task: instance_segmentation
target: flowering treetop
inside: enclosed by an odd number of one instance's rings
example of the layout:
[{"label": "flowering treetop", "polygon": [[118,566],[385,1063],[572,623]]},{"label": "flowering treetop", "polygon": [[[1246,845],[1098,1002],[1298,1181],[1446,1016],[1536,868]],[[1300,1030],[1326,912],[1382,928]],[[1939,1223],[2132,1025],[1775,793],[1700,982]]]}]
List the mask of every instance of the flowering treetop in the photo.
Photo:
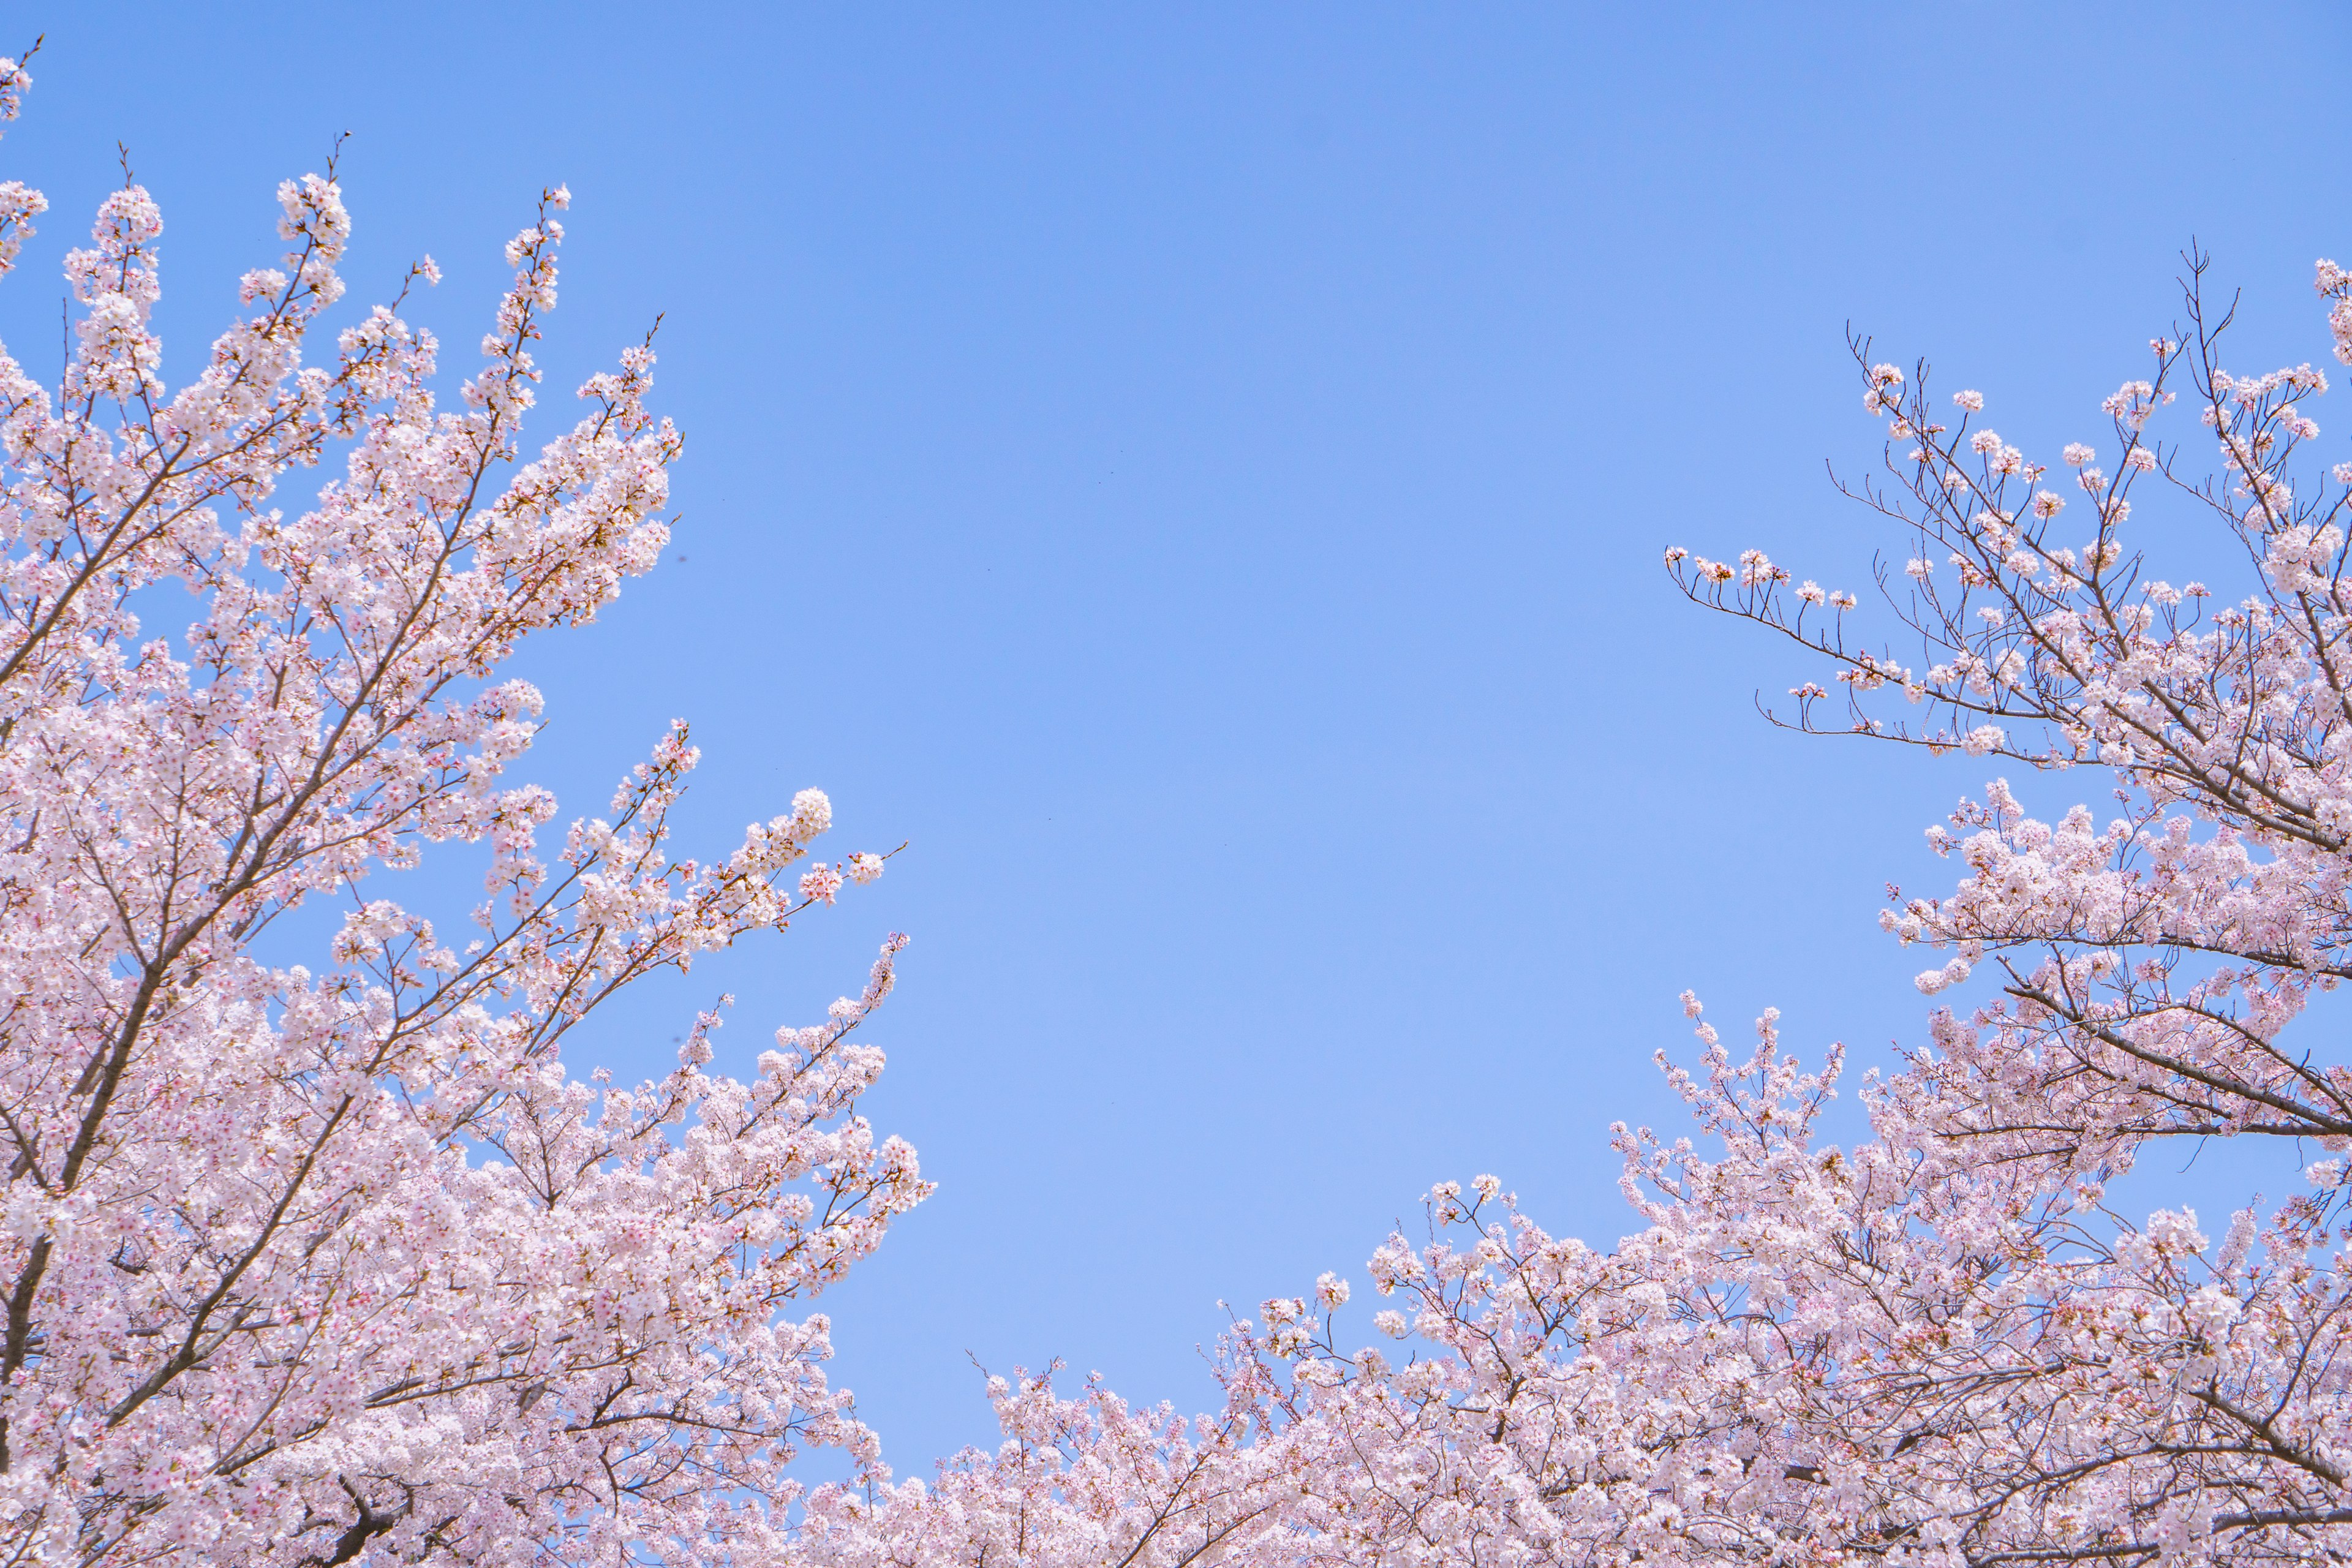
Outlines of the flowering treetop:
[{"label": "flowering treetop", "polygon": [[[2104,768],[2117,797],[2104,824],[2085,805],[2042,823],[1999,780],[1928,836],[1961,869],[1949,896],[1900,901],[1882,922],[1901,942],[1938,951],[1919,989],[1980,998],[1931,1018],[1932,1044],[1862,1083],[1868,1135],[1842,1149],[1816,1131],[1846,1071],[1840,1051],[1813,1071],[1782,1050],[1769,1011],[1750,1052],[1733,1053],[1685,997],[1702,1047],[1696,1068],[1664,1064],[1706,1142],[1617,1129],[1636,1230],[1607,1252],[1546,1233],[1492,1176],[1433,1189],[1423,1236],[1394,1235],[1370,1262],[1385,1348],[1345,1337],[1346,1282],[1327,1274],[1312,1295],[1267,1301],[1223,1342],[1227,1407],[1187,1422],[1028,1379],[994,1384],[1007,1441],[920,1481],[816,1493],[804,1551],[824,1563],[1818,1564],[2299,1563],[2352,1558],[2352,1176],[2330,1156],[2274,1209],[2245,1205],[2210,1228],[2189,1210],[2126,1215],[2107,1192],[2152,1140],[2245,1135],[2303,1140],[2332,1157],[2352,1138],[2352,1068],[2295,1024],[2312,997],[2352,973],[2352,579],[2346,535],[2352,464],[2305,473],[2326,375],[2308,364],[2250,376],[2226,369],[2200,256],[2190,258],[2185,325],[2152,343],[2153,368],[2104,401],[2111,469],[2081,440],[2044,464],[1985,426],[1979,393],[1931,400],[1924,364],[1904,372],[1855,345],[1866,410],[1888,429],[1887,476],[1851,490],[1898,532],[1907,567],[1880,582],[1904,644],[1864,641],[1856,597],[1795,578],[1758,550],[1724,563],[1673,549],[1665,563],[1687,595],[1800,642],[1843,689],[1806,681],[1784,723],[2047,769]],[[2237,596],[2158,577],[2129,542],[2134,503],[2160,500],[2210,520]],[[2338,358],[2352,363],[2352,276],[2325,261],[2316,273]],[[2159,416],[2185,397],[2203,425],[2177,437]]]},{"label": "flowering treetop", "polygon": [[[555,801],[509,773],[533,740],[541,697],[499,669],[527,636],[587,621],[659,556],[676,430],[648,412],[650,340],[581,388],[583,416],[531,455],[519,439],[540,378],[530,351],[555,300],[562,188],[506,248],[514,274],[455,409],[436,405],[437,342],[389,305],[352,319],[317,365],[304,356],[336,301],[352,225],[331,167],[279,187],[281,260],[243,276],[244,309],[184,385],[168,385],[152,330],[162,216],[135,183],[108,196],[66,269],[77,305],[68,363],[52,390],[0,353],[0,1140],[10,1162],[0,1264],[0,1555],[12,1562],[298,1563],[695,1561],[753,1548],[793,1493],[782,1466],[811,1442],[870,1453],[872,1441],[824,1377],[827,1321],[782,1312],[838,1277],[927,1189],[905,1144],[877,1139],[855,1109],[883,1059],[852,1034],[889,989],[898,938],[824,1026],[785,1031],[744,1079],[709,1072],[715,1014],[698,1021],[668,1077],[628,1089],[573,1079],[559,1055],[565,1033],[623,987],[787,920],[882,868],[870,854],[801,870],[831,811],[813,789],[715,862],[677,857],[666,825],[697,754],[677,725],[594,817],[542,842]],[[487,898],[457,937],[362,889],[371,875],[453,840],[489,847]],[[326,900],[345,914],[314,968],[265,963],[254,944],[285,915]],[[0,186],[0,255],[12,259],[45,199],[17,184]],[[335,459],[341,467],[306,507],[275,505],[283,477]],[[26,73],[0,61],[0,114],[14,115]],[[152,630],[177,584],[194,618]]]}]

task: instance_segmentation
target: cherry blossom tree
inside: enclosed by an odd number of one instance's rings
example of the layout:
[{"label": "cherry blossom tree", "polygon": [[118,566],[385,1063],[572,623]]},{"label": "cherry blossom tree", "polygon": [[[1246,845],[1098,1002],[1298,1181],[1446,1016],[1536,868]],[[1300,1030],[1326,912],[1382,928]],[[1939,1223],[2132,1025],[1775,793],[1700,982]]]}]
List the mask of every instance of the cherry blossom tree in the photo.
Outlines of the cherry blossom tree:
[{"label": "cherry blossom tree", "polygon": [[[1887,428],[1885,475],[1849,491],[1895,532],[1906,566],[1879,579],[1895,641],[1865,641],[1857,598],[1798,579],[1756,550],[1726,563],[1672,549],[1667,568],[1690,598],[1790,638],[1828,668],[1776,717],[1790,727],[2004,762],[2071,784],[2095,769],[2111,805],[2037,821],[1999,779],[1929,837],[1960,868],[1948,896],[1901,900],[1883,917],[1895,940],[1937,952],[1919,990],[1976,996],[1931,1016],[1928,1043],[1861,1084],[1867,1135],[1845,1149],[1818,1131],[1845,1071],[1840,1051],[1808,1071],[1763,1017],[1753,1051],[1735,1055],[1703,1020],[1696,1068],[1663,1062],[1702,1140],[1617,1130],[1636,1231],[1607,1252],[1547,1234],[1491,1176],[1433,1189],[1423,1236],[1393,1235],[1370,1264],[1386,1348],[1348,1338],[1339,1278],[1236,1323],[1220,1346],[1228,1407],[1189,1422],[1027,1378],[992,1384],[1007,1440],[922,1482],[826,1488],[812,1497],[804,1550],[825,1563],[1938,1564],[2342,1562],[2352,1558],[2352,1068],[2304,1010],[2352,972],[2352,593],[2347,542],[2352,466],[2312,463],[2322,370],[2229,371],[2202,255],[2189,256],[2184,320],[2102,407],[2112,469],[2083,441],[2042,464],[1986,426],[1979,393],[1931,399],[1926,364],[1905,371],[1854,345],[1866,411]],[[2316,1156],[2275,1206],[2228,1193],[2218,1240],[2190,1210],[2130,1215],[2108,1193],[2152,1144],[2212,1137],[2267,1138]],[[2135,501],[2206,526],[2205,582],[2160,579],[2130,542]],[[2336,359],[2352,364],[2352,272],[2317,266]]]},{"label": "cherry blossom tree", "polygon": [[[436,340],[388,306],[348,317],[321,365],[303,354],[339,299],[351,224],[331,167],[279,187],[281,262],[244,275],[243,310],[183,385],[167,386],[150,319],[159,290],[157,205],[127,174],[65,267],[75,303],[68,358],[54,390],[0,355],[0,1127],[9,1163],[0,1259],[0,1561],[81,1563],[693,1563],[771,1556],[796,1493],[784,1467],[811,1444],[870,1455],[873,1442],[824,1377],[828,1324],[804,1306],[928,1191],[905,1144],[877,1139],[856,1108],[883,1060],[853,1034],[889,990],[898,938],[823,1026],[786,1030],[741,1079],[709,1071],[716,1012],[699,1017],[667,1077],[628,1089],[566,1074],[564,1037],[624,987],[771,928],[882,870],[875,855],[807,865],[831,809],[814,789],[716,861],[678,857],[666,826],[697,756],[681,724],[620,784],[608,811],[543,841],[556,802],[509,775],[533,740],[541,696],[499,670],[526,636],[585,622],[659,555],[676,431],[650,413],[651,339],[582,387],[583,417],[528,458],[519,438],[539,378],[530,350],[555,300],[561,188],[506,248],[515,274],[455,410],[436,405]],[[487,896],[455,938],[364,887],[451,842],[487,847]],[[341,921],[309,967],[265,961],[305,908]],[[13,260],[45,198],[0,184],[0,263]],[[341,464],[306,507],[272,504],[289,469]],[[28,76],[3,61],[0,114],[14,118]]]},{"label": "cherry blossom tree", "polygon": [[[901,1481],[824,1371],[829,1324],[808,1305],[928,1191],[911,1152],[857,1114],[883,1058],[855,1034],[891,988],[898,938],[823,1026],[786,1029],[741,1079],[711,1071],[718,1008],[698,1016],[668,1076],[627,1089],[565,1067],[564,1037],[614,994],[870,882],[884,857],[809,861],[831,807],[812,789],[717,861],[677,856],[667,826],[697,757],[681,725],[559,845],[551,797],[510,777],[535,734],[540,696],[499,669],[527,635],[585,622],[659,556],[676,431],[650,412],[651,341],[583,387],[583,417],[528,458],[520,443],[567,195],[552,189],[507,253],[516,273],[455,410],[436,405],[437,342],[392,306],[350,313],[320,365],[302,353],[341,300],[350,220],[332,168],[280,187],[282,262],[245,275],[242,314],[175,390],[152,330],[162,217],[129,174],[66,268],[76,309],[57,387],[0,353],[0,1136],[10,1160],[0,1258],[0,1552],[18,1563],[1067,1565],[1995,1564],[2330,1562],[2352,1558],[2351,1074],[2304,1012],[2352,972],[2352,587],[2346,583],[2352,466],[2314,464],[2322,371],[2231,372],[2202,256],[2189,257],[2184,319],[2104,405],[2104,428],[2043,464],[1984,424],[1985,399],[1854,351],[1866,411],[1888,431],[1885,474],[1849,489],[1902,546],[1878,584],[1895,639],[1866,639],[1861,604],[1748,553],[1666,556],[1685,594],[1791,641],[1820,666],[1778,721],[2102,785],[2110,801],[2036,820],[2004,780],[1930,831],[1956,886],[1885,912],[1894,940],[1933,952],[1927,1044],[1862,1080],[1859,1141],[1833,1146],[1822,1128],[1846,1066],[1785,1052],[1771,1013],[1735,1054],[1687,996],[1696,1062],[1661,1061],[1699,1136],[1616,1130],[1634,1232],[1607,1249],[1547,1233],[1495,1177],[1444,1184],[1370,1261],[1368,1304],[1336,1273],[1232,1321],[1214,1352],[1224,1398],[1197,1416],[1023,1372],[988,1383],[1004,1439]],[[2283,1203],[2136,1215],[2114,1194],[2149,1147],[2217,1136],[2310,1152]],[[453,842],[487,859],[485,897],[462,938],[368,890]],[[2132,544],[2135,503],[2204,522],[2203,582],[2160,579]],[[44,197],[0,184],[0,271],[15,260]],[[2352,273],[2319,264],[2336,358],[2352,363]],[[803,1490],[791,1463],[812,1446],[842,1450],[850,1476]],[[341,465],[294,516],[274,502],[289,468]],[[14,118],[28,76],[0,61],[0,117]],[[341,911],[309,966],[280,959]]]}]

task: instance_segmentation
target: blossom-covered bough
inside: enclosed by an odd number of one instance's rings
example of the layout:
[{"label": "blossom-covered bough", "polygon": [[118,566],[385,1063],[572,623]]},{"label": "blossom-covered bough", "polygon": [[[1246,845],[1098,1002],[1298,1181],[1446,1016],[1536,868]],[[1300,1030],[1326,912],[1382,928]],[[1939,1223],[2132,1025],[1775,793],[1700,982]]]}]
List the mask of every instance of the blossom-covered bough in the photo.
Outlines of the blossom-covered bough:
[{"label": "blossom-covered bough", "polygon": [[[331,170],[280,187],[283,263],[245,275],[243,315],[175,389],[148,323],[158,292],[158,208],[128,174],[66,267],[76,306],[68,360],[55,394],[0,355],[0,1143],[9,1162],[0,1270],[0,1562],[83,1563],[598,1563],[760,1551],[794,1497],[783,1464],[810,1443],[870,1454],[873,1442],[823,1376],[827,1322],[789,1313],[862,1255],[926,1189],[904,1144],[877,1140],[855,1109],[882,1059],[852,1034],[889,989],[898,939],[823,1026],[787,1030],[746,1080],[709,1073],[710,1014],[693,1027],[673,1074],[629,1090],[566,1076],[563,1036],[622,987],[785,920],[882,868],[872,855],[790,874],[831,819],[814,790],[714,864],[676,857],[665,825],[696,757],[680,726],[621,785],[609,813],[540,845],[554,800],[504,775],[532,742],[539,695],[498,670],[526,635],[588,621],[660,552],[675,430],[646,412],[650,343],[582,388],[586,416],[525,461],[518,431],[538,380],[530,349],[555,297],[559,188],[507,250],[515,273],[457,411],[436,409],[435,339],[383,307],[352,320],[320,366],[302,356],[341,284],[350,223]],[[488,899],[457,939],[362,888],[452,839],[488,846]],[[257,945],[298,907],[347,911],[313,968],[272,965]],[[0,185],[0,263],[13,258],[44,198]],[[272,504],[288,469],[341,463],[307,509]],[[0,113],[13,117],[26,75],[0,61]]]},{"label": "blossom-covered bough", "polygon": [[[1862,642],[1854,597],[1797,580],[1758,551],[1724,563],[1670,550],[1666,565],[1686,595],[1800,642],[1834,680],[1800,685],[1783,723],[2102,778],[2113,811],[2032,820],[2003,782],[1929,835],[1963,869],[1950,896],[1902,901],[1884,918],[1896,940],[1937,951],[1922,992],[1971,985],[1982,1001],[1933,1016],[1931,1043],[1862,1085],[1869,1135],[1842,1149],[1815,1134],[1844,1063],[1806,1071],[1763,1017],[1753,1052],[1734,1054],[1703,1021],[1696,1068],[1667,1067],[1709,1146],[1620,1128],[1625,1191],[1642,1227],[1606,1253],[1546,1234],[1490,1176],[1433,1190],[1425,1237],[1393,1236],[1370,1264],[1389,1348],[1358,1348],[1338,1327],[1348,1284],[1327,1275],[1312,1297],[1268,1301],[1222,1344],[1229,1407],[1186,1426],[1159,1413],[1148,1444],[1098,1390],[1059,1403],[1035,1383],[998,1385],[1008,1445],[952,1464],[939,1484],[822,1490],[803,1549],[826,1563],[1838,1564],[2299,1563],[2352,1561],[2352,1066],[2306,1004],[2352,973],[2352,595],[2346,537],[2352,464],[2305,473],[2320,370],[2233,374],[2221,357],[2230,313],[2209,310],[2203,256],[2190,256],[2185,321],[2103,408],[2112,469],[2080,442],[2044,466],[1985,426],[1979,393],[1931,400],[1924,365],[1906,373],[1856,348],[1867,412],[1887,422],[1887,478],[1851,490],[1900,532],[1908,566],[1881,582],[1905,645]],[[2127,1215],[2107,1194],[2152,1142],[2220,1136],[2290,1140],[2315,1161],[2284,1204],[2239,1207],[2208,1235],[2190,1211]],[[2159,580],[2129,543],[2134,502],[2214,533],[2205,583]],[[2352,273],[2319,264],[2337,359],[2352,363]]]}]

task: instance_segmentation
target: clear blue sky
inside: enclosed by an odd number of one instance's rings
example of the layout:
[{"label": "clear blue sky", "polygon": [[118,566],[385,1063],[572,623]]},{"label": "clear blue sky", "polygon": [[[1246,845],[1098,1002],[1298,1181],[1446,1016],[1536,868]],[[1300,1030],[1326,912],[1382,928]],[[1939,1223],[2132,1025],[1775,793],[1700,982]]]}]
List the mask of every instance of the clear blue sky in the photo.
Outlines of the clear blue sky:
[{"label": "clear blue sky", "polygon": [[[992,1431],[967,1351],[997,1369],[1059,1356],[1138,1396],[1201,1402],[1217,1309],[1351,1272],[1432,1180],[1495,1170],[1554,1228],[1607,1241],[1622,1228],[1607,1123],[1674,1118],[1649,1057],[1689,1043],[1675,995],[1696,985],[1730,1032],[1775,1003],[1801,1049],[1922,1037],[1915,961],[1874,931],[1884,880],[1940,881],[1918,836],[1978,773],[1768,731],[1749,702],[1810,672],[1669,593],[1659,549],[1761,546],[1829,584],[1864,588],[1873,538],[1823,475],[1874,458],[1842,340],[1848,321],[1990,395],[1999,429],[2039,447],[2100,431],[2095,406],[2172,318],[2174,253],[2193,235],[2249,292],[2249,363],[2323,356],[2309,263],[2352,250],[2342,132],[2350,21],[2337,6],[1309,7],[529,6],[9,6],[9,29],[49,34],[26,117],[0,147],[0,174],[44,185],[58,207],[0,297],[0,331],[38,367],[57,326],[57,259],[114,179],[119,138],[166,212],[166,342],[185,366],[228,312],[236,272],[274,258],[271,191],[348,130],[355,295],[380,296],[423,250],[448,273],[419,311],[463,360],[503,275],[497,250],[546,181],[576,193],[562,301],[545,358],[562,392],[664,311],[660,403],[687,430],[677,558],[593,627],[531,652],[553,719],[536,773],[592,812],[674,714],[692,719],[708,758],[686,833],[715,851],[810,783],[833,794],[845,848],[912,843],[877,889],[614,1017],[587,1049],[625,1073],[666,1067],[680,1018],[722,984],[740,996],[720,1059],[747,1063],[777,1023],[813,1021],[891,928],[916,939],[877,1037],[893,1062],[871,1114],[916,1143],[940,1189],[835,1297],[839,1364],[902,1468]],[[2056,811],[2096,784],[2037,781],[2028,800]]]}]

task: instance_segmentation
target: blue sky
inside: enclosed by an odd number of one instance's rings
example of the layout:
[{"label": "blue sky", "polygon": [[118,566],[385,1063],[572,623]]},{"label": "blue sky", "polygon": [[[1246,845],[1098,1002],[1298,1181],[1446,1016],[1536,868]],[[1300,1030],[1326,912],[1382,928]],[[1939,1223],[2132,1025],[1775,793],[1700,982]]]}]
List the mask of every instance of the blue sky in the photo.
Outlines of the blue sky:
[{"label": "blue sky", "polygon": [[[57,259],[114,179],[118,139],[165,209],[165,342],[187,364],[230,310],[236,273],[274,258],[272,190],[347,131],[354,296],[379,297],[426,250],[447,279],[417,310],[461,362],[503,278],[497,249],[547,181],[574,191],[562,300],[544,358],[559,395],[664,312],[660,403],[686,429],[677,555],[595,626],[529,652],[553,720],[534,772],[588,812],[678,714],[707,756],[684,834],[716,851],[811,783],[832,793],[844,848],[911,843],[879,887],[603,1022],[576,1065],[660,1071],[684,1019],[722,984],[739,996],[720,1062],[748,1063],[778,1023],[814,1021],[893,928],[915,938],[877,1037],[893,1062],[870,1113],[917,1144],[940,1192],[828,1300],[845,1380],[903,1468],[992,1430],[969,1354],[997,1369],[1060,1357],[1139,1397],[1201,1403],[1219,1310],[1352,1271],[1431,1181],[1496,1171],[1550,1227],[1606,1241],[1624,1227],[1607,1124],[1675,1118],[1649,1058],[1689,1044],[1675,994],[1695,985],[1734,1037],[1769,1003],[1803,1051],[1843,1037],[1867,1061],[1925,1032],[1908,956],[1874,931],[1885,880],[1942,886],[1919,837],[1980,770],[1770,732],[1750,703],[1812,672],[1671,594],[1658,552],[1758,545],[1829,584],[1864,588],[1874,538],[1824,474],[1875,459],[1843,339],[1847,322],[1988,394],[1997,427],[2033,450],[2102,433],[2095,406],[2174,316],[2176,252],[2194,237],[2247,296],[2246,365],[2322,358],[2309,264],[2352,249],[2339,123],[2352,29],[2335,7],[2045,6],[924,8],[413,5],[9,8],[8,27],[49,37],[0,173],[43,185],[56,206],[0,301],[12,348],[56,331]],[[2028,781],[2028,804],[2053,812],[2101,786],[2084,776]]]}]

